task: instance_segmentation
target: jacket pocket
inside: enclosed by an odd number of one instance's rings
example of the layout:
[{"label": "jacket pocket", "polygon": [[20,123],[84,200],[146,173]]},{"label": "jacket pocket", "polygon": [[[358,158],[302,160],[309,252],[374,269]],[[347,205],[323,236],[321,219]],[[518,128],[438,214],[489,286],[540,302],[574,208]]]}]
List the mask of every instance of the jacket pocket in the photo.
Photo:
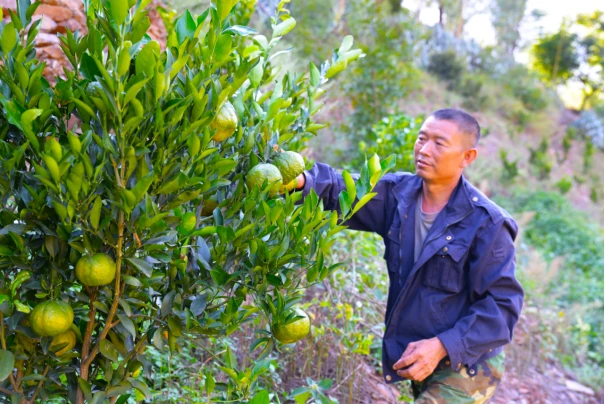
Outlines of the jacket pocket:
[{"label": "jacket pocket", "polygon": [[426,263],[426,267],[424,283],[428,286],[433,288],[442,290],[453,293],[457,293],[461,291],[464,285],[464,260],[462,259],[466,254],[468,250],[468,246],[452,244],[447,246],[436,254]]}]

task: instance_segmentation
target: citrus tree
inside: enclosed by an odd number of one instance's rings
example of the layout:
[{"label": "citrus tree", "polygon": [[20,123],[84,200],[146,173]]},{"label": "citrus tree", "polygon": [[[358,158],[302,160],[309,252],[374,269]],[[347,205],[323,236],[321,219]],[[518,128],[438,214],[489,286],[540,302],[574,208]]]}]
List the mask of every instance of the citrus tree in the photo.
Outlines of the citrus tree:
[{"label": "citrus tree", "polygon": [[[313,190],[305,199],[293,190],[292,181],[304,168],[304,160],[296,153],[323,125],[311,120],[321,106],[322,84],[360,56],[349,36],[321,67],[310,64],[307,74],[297,75],[281,71],[276,43],[296,25],[282,2],[277,8],[269,38],[237,22],[237,0],[217,0],[197,18],[186,12],[177,19],[164,49],[147,35],[149,0],[85,0],[88,33],[67,33],[59,38],[71,68],[51,87],[42,74],[45,66],[36,59],[33,45],[41,20],[31,22],[38,3],[20,0],[0,36],[0,101],[2,108],[0,115],[0,271],[0,392],[14,402],[29,403],[59,397],[78,403],[123,402],[133,393],[139,401],[154,395],[140,374],[153,366],[145,357],[146,345],[177,352],[183,343],[228,336],[250,319],[263,318],[250,354],[265,357],[277,344],[293,342],[308,332],[308,318],[297,307],[305,288],[331,274],[340,264],[330,264],[323,258],[346,221],[374,196],[372,188],[393,163],[389,160],[364,162],[356,181],[347,173],[338,211],[326,211]],[[262,367],[240,369],[230,352],[214,358],[229,380],[216,390],[213,376],[206,377],[207,398],[269,402],[268,393],[256,387]],[[220,349],[206,344],[209,354]]]}]

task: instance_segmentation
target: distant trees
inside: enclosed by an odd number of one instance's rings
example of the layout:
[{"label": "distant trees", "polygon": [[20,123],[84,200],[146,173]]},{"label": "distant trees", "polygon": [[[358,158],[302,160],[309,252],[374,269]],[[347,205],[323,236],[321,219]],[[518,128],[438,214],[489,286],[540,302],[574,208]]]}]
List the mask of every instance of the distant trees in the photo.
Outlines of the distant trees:
[{"label": "distant trees", "polygon": [[580,83],[583,88],[583,96],[580,109],[584,109],[588,101],[599,94],[603,94],[603,63],[604,40],[603,29],[604,25],[603,12],[597,11],[591,14],[583,14],[578,16],[573,25],[563,24],[558,32],[541,36],[532,48],[533,62],[534,69],[541,73],[545,78],[555,84],[563,84],[569,81]]},{"label": "distant trees", "polygon": [[492,22],[496,33],[496,37],[498,44],[504,55],[512,56],[515,49],[519,46],[520,34],[519,29],[524,16],[527,5],[527,0],[493,0],[491,8],[492,14]]}]

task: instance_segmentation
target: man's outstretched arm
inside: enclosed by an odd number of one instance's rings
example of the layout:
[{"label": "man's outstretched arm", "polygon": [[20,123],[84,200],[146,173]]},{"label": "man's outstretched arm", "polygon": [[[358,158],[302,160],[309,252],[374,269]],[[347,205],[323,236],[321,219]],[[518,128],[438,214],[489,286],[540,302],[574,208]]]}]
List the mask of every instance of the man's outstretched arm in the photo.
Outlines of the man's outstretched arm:
[{"label": "man's outstretched arm", "polygon": [[[340,212],[339,200],[338,196],[340,192],[346,189],[342,175],[327,164],[319,163],[315,163],[313,167],[297,177],[297,189],[303,191],[303,197],[306,197],[312,189],[324,203],[324,208],[328,210],[336,210]],[[397,208],[387,206],[388,197],[393,181],[393,174],[387,174],[377,183],[373,191],[378,194],[373,198],[350,219],[344,224],[353,230],[358,230],[375,232],[384,237],[387,231],[386,214],[387,209],[393,209]],[[356,181],[360,175],[352,173],[352,176]]]}]

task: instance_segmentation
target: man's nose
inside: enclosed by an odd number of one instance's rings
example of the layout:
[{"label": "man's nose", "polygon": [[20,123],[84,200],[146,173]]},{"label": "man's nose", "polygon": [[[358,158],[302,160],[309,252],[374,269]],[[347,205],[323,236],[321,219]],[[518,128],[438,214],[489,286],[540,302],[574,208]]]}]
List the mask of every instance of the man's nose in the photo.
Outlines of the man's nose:
[{"label": "man's nose", "polygon": [[425,142],[421,147],[418,153],[426,156],[430,156],[431,152],[431,149],[430,142]]}]

